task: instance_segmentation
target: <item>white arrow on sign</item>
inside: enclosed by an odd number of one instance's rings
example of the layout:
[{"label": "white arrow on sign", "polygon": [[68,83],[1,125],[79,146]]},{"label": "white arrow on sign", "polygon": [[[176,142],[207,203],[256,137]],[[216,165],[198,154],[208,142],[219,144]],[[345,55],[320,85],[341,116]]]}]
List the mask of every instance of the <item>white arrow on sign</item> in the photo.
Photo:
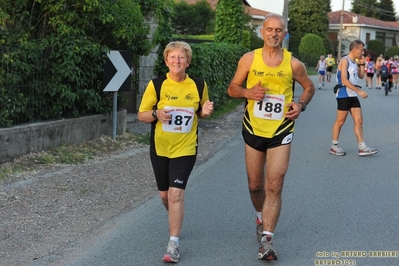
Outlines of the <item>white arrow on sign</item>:
[{"label": "white arrow on sign", "polygon": [[107,54],[110,60],[115,67],[117,71],[116,73],[107,85],[103,91],[106,92],[114,92],[118,91],[121,86],[129,75],[131,74],[131,70],[126,62],[123,58],[119,51],[111,51]]}]

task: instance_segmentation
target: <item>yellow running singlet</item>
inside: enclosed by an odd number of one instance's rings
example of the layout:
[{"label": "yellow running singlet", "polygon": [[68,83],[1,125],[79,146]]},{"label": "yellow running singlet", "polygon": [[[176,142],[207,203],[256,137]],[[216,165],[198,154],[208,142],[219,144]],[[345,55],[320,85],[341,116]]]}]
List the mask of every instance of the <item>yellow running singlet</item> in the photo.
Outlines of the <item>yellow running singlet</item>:
[{"label": "yellow running singlet", "polygon": [[288,110],[287,104],[293,100],[293,78],[291,64],[291,53],[284,49],[283,52],[283,60],[279,66],[275,67],[269,67],[264,63],[262,55],[262,48],[254,50],[254,58],[247,77],[247,89],[250,89],[261,80],[261,86],[269,89],[265,94],[263,101],[256,101],[251,99],[247,99],[243,121],[243,129],[254,135],[267,138],[271,138],[280,134],[294,131],[294,121],[285,118],[284,115]]}]

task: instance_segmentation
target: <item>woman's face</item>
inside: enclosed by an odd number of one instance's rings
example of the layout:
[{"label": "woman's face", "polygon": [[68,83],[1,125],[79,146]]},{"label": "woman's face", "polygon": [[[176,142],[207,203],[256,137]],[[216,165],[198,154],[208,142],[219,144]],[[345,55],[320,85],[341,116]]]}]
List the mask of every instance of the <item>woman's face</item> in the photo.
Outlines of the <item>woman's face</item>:
[{"label": "woman's face", "polygon": [[187,56],[184,50],[180,49],[176,49],[170,51],[167,56],[165,62],[168,68],[169,68],[169,72],[173,74],[185,74],[185,71],[189,64]]}]

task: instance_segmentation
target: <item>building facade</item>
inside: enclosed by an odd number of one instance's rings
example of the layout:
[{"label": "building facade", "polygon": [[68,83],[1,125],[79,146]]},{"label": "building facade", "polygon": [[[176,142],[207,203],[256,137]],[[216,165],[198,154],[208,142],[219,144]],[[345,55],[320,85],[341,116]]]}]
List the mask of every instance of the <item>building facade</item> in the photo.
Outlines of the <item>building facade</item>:
[{"label": "building facade", "polygon": [[349,43],[355,39],[359,39],[363,41],[367,49],[367,44],[372,40],[379,40],[383,42],[386,48],[397,45],[399,44],[399,23],[395,21],[395,22],[382,21],[377,19],[360,15],[347,11],[343,11],[338,11],[328,13],[329,19],[329,36],[337,51],[339,38],[341,22],[341,15],[342,17],[342,37],[341,54],[345,54],[349,52]]}]

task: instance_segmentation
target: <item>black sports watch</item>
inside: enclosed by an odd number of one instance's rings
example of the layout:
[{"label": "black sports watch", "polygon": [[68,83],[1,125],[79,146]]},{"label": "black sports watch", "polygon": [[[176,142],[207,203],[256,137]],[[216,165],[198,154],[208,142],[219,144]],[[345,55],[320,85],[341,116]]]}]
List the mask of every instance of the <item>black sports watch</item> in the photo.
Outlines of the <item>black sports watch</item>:
[{"label": "black sports watch", "polygon": [[158,119],[157,116],[156,110],[153,110],[152,115],[152,116],[154,119]]},{"label": "black sports watch", "polygon": [[306,110],[307,104],[306,104],[303,102],[298,102],[298,104],[301,104],[302,108],[301,112],[302,110],[302,112]]}]

